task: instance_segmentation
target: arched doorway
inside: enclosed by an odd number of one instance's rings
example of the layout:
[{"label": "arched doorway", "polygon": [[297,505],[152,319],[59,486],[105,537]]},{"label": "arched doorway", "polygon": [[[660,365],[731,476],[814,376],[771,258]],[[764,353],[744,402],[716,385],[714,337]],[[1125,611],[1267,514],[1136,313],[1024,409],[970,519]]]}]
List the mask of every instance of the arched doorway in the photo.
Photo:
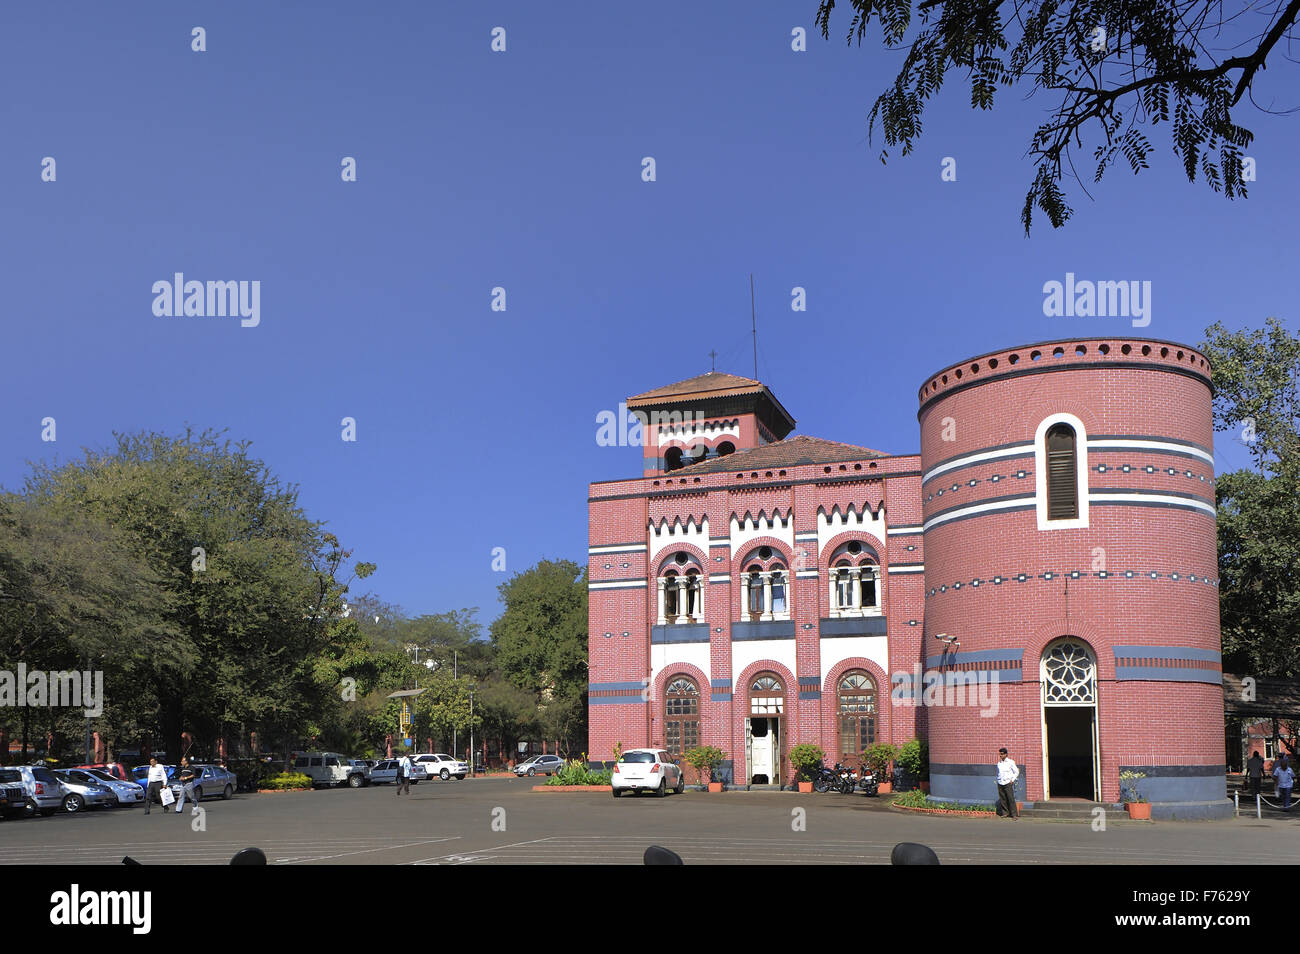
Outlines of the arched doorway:
[{"label": "arched doorway", "polygon": [[748,771],[746,777],[750,785],[780,784],[781,756],[781,725],[784,703],[784,689],[779,677],[771,672],[765,672],[753,677],[749,687],[749,716],[745,721],[746,749]]},{"label": "arched doorway", "polygon": [[1084,641],[1066,636],[1045,648],[1040,665],[1042,691],[1043,773],[1045,797],[1100,800],[1099,752],[1096,715],[1097,699],[1097,669],[1095,657]]}]

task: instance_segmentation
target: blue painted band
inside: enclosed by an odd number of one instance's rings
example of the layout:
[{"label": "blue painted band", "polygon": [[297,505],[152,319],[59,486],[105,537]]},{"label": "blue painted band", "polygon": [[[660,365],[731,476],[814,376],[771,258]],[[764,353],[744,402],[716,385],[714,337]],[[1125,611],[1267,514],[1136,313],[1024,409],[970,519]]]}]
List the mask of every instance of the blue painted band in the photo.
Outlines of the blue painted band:
[{"label": "blue painted band", "polygon": [[1023,660],[1024,648],[1009,648],[1002,649],[959,652],[927,657],[926,664],[928,668],[936,668],[943,665],[995,661]]},{"label": "blue painted band", "polygon": [[873,616],[838,618],[824,618],[819,621],[819,636],[824,637],[856,636],[865,635],[887,635],[887,620],[885,616]]},{"label": "blue painted band", "polygon": [[1221,653],[1217,651],[1187,647],[1173,646],[1152,646],[1118,645],[1113,647],[1115,658],[1149,658],[1190,659],[1215,662],[1221,662]]},{"label": "blue painted band", "polygon": [[1222,675],[1221,671],[1175,667],[1140,667],[1116,666],[1116,681],[1158,681],[1195,682],[1213,685],[1222,685]]},{"label": "blue painted band", "polygon": [[589,683],[587,691],[592,692],[608,690],[624,690],[633,689],[639,691],[647,685],[646,681],[632,681],[597,683]]},{"label": "blue painted band", "polygon": [[652,627],[651,636],[651,644],[709,643],[709,625],[705,622],[695,624],[673,624]]},{"label": "blue painted band", "polygon": [[743,621],[731,622],[731,640],[738,641],[772,639],[793,639],[795,635],[795,623],[791,621],[763,621],[759,622]]},{"label": "blue painted band", "polygon": [[644,704],[647,700],[643,699],[639,694],[634,696],[589,697],[588,701],[590,706],[605,705]]}]

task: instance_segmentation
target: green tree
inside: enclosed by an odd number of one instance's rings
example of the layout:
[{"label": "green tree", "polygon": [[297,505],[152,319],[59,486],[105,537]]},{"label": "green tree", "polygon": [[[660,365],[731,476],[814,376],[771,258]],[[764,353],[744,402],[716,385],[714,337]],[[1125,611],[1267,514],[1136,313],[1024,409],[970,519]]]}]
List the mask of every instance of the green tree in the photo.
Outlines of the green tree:
[{"label": "green tree", "polygon": [[568,560],[543,560],[499,585],[504,611],[490,629],[500,671],[515,686],[533,693],[542,709],[543,726],[564,739],[571,747],[586,737],[586,695],[588,680],[587,619],[587,570]]},{"label": "green tree", "polygon": [[[331,621],[340,618],[348,581],[342,578],[351,554],[298,507],[296,487],[287,486],[248,453],[247,444],[233,444],[212,431],[178,437],[152,433],[115,436],[115,446],[107,453],[86,452],[84,458],[61,466],[38,465],[27,482],[26,495],[39,506],[84,512],[117,528],[134,556],[153,574],[172,634],[137,637],[149,661],[143,675],[156,700],[158,728],[170,754],[179,755],[183,730],[210,746],[217,735],[231,738],[256,728],[266,741],[291,740],[319,711],[323,689],[314,677],[317,657],[331,645]],[[352,575],[368,576],[374,565],[357,563]]]},{"label": "green tree", "polygon": [[1207,342],[1201,347],[1213,366],[1215,426],[1249,449],[1255,467],[1217,476],[1220,611],[1225,666],[1258,676],[1293,677],[1300,668],[1300,593],[1295,584],[1300,577],[1300,401],[1296,390],[1300,375],[1300,337],[1292,335],[1273,317],[1262,330],[1229,332],[1218,322],[1207,330]]},{"label": "green tree", "polygon": [[[1238,3],[1234,9],[1206,0],[853,0],[847,40],[862,42],[873,19],[878,19],[886,48],[908,48],[892,86],[877,96],[867,121],[871,135],[879,121],[887,146],[901,145],[906,156],[921,134],[924,109],[953,70],[966,76],[972,108],[992,109],[996,90],[1023,85],[1053,97],[1055,107],[1029,140],[1028,151],[1038,166],[1020,215],[1027,235],[1037,206],[1056,228],[1073,214],[1059,186],[1065,171],[1075,176],[1071,146],[1081,147],[1085,133],[1094,142],[1095,182],[1121,157],[1135,173],[1146,167],[1151,146],[1142,129],[1164,122],[1190,182],[1200,174],[1215,191],[1245,197],[1242,154],[1254,135],[1235,121],[1233,112],[1267,62],[1285,66],[1290,32],[1300,14],[1300,0],[1269,0],[1261,6]],[[836,0],[820,0],[816,23],[827,38]],[[919,30],[908,41],[915,20]]]}]

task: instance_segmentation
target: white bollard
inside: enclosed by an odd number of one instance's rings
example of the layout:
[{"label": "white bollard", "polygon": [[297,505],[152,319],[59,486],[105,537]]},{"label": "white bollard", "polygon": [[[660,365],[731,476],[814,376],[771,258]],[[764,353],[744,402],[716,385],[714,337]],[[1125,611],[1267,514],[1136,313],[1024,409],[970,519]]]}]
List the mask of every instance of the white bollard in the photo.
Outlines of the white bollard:
[{"label": "white bollard", "polygon": [[1257,794],[1256,796],[1256,800],[1257,818],[1262,819],[1261,795]]}]

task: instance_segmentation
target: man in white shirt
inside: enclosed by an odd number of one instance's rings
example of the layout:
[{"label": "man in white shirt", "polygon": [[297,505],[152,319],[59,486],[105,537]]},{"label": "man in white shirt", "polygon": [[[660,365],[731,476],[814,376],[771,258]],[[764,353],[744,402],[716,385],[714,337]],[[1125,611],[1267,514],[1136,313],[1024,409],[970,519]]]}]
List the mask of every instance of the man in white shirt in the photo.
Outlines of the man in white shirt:
[{"label": "man in white shirt", "polygon": [[399,761],[398,776],[398,786],[397,795],[400,796],[404,792],[409,795],[410,791],[410,779],[412,772],[412,765],[411,761],[407,755],[403,754]]},{"label": "man in white shirt", "polygon": [[145,809],[144,814],[148,815],[155,797],[160,797],[161,790],[167,784],[167,774],[165,768],[157,763],[157,758],[151,758],[147,776],[147,788],[145,800]]},{"label": "man in white shirt", "polygon": [[1000,817],[1004,815],[1013,819],[1018,818],[1014,787],[1019,775],[1019,771],[1014,761],[1009,758],[1006,748],[1000,748],[996,769],[999,798],[997,813]]}]

